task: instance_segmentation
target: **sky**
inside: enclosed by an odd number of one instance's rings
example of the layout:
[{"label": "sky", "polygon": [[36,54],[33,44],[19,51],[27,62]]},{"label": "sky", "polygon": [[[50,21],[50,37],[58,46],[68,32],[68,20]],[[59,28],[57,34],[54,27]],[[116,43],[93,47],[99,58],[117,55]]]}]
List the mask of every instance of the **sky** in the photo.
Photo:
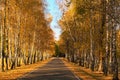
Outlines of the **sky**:
[{"label": "sky", "polygon": [[47,13],[51,14],[51,15],[53,18],[51,23],[50,24],[51,29],[54,31],[55,40],[59,40],[59,37],[61,33],[61,30],[59,25],[58,22],[62,15],[62,13],[59,9],[59,7],[56,2],[56,0],[46,0],[47,6],[47,10],[46,8],[47,12]]}]

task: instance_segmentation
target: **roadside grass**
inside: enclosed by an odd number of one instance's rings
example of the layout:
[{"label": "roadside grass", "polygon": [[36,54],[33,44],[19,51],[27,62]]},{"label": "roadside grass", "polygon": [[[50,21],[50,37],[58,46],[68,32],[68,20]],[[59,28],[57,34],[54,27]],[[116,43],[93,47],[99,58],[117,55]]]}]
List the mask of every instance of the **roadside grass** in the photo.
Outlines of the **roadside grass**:
[{"label": "roadside grass", "polygon": [[[73,71],[73,73],[77,76],[82,80],[112,80],[112,75],[110,74],[107,76],[105,76],[101,73],[97,71],[94,71],[94,72],[89,69],[85,68],[86,67],[81,67],[74,63],[69,62],[65,59],[62,59],[64,62],[66,66],[68,66],[69,69]],[[119,72],[119,80],[120,78],[120,70]]]},{"label": "roadside grass", "polygon": [[38,68],[38,67],[42,67],[43,66],[52,59],[48,59],[48,60],[38,62],[34,64],[26,65],[25,65],[18,67],[14,68],[16,69],[6,71],[4,72],[0,72],[0,80],[15,80],[20,77],[21,77],[30,72]]}]

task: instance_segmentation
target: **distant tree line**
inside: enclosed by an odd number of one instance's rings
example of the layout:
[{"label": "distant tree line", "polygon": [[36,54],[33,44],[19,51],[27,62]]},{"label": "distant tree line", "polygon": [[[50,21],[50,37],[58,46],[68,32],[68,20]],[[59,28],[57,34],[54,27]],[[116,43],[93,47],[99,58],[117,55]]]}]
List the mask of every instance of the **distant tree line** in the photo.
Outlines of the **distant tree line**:
[{"label": "distant tree line", "polygon": [[54,48],[55,52],[53,55],[53,57],[65,57],[65,53],[62,53],[60,48],[58,44],[59,43],[55,43],[55,48],[54,46],[55,50]]}]

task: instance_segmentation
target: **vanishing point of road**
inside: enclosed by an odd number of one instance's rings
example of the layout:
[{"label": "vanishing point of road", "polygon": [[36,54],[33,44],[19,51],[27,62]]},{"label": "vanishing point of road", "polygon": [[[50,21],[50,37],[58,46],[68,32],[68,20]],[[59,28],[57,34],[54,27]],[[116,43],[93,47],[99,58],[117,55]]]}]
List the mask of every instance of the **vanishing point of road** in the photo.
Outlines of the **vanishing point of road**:
[{"label": "vanishing point of road", "polygon": [[64,63],[61,59],[57,58],[54,58],[42,67],[40,67],[33,71],[24,76],[19,78],[18,80],[81,80],[77,78],[67,66],[66,67]]}]

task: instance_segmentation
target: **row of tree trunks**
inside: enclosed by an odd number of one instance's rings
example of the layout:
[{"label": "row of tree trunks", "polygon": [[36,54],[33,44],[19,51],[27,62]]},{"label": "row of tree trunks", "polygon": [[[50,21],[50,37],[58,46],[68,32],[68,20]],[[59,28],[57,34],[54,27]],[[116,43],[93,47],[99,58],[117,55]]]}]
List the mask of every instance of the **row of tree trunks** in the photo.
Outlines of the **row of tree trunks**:
[{"label": "row of tree trunks", "polygon": [[66,8],[68,8],[68,11],[64,12],[64,14],[61,21],[60,20],[60,25],[61,25],[64,31],[61,36],[63,42],[62,45],[64,45],[66,50],[66,57],[69,61],[74,62],[78,64],[83,67],[85,67],[91,69],[91,71],[97,71],[101,73],[106,76],[109,74],[113,74],[113,80],[118,80],[118,68],[117,53],[118,55],[116,48],[116,30],[120,23],[118,19],[119,19],[119,0],[97,0],[99,1],[91,0],[93,1],[85,0],[75,0],[71,2],[70,2]]},{"label": "row of tree trunks", "polygon": [[[0,10],[1,8],[1,4],[5,6],[2,6],[3,10],[1,11],[0,12],[0,16],[1,38],[1,47],[0,67],[1,71],[5,71],[9,69],[13,69],[22,65],[32,64],[36,62],[48,59],[51,55],[51,54],[47,52],[48,51],[52,51],[51,45],[47,43],[51,43],[52,45],[54,40],[52,31],[48,26],[44,16],[43,10],[40,10],[44,7],[43,6],[42,1],[32,0],[28,1],[18,0],[1,0],[0,3]],[[29,6],[35,2],[37,3],[32,6]],[[43,54],[50,54],[50,55],[44,56]],[[32,13],[31,11],[30,13],[29,10],[33,10]],[[37,9],[33,9],[33,7]],[[27,8],[30,7],[29,9]],[[40,9],[37,8],[42,8]],[[27,9],[28,11],[26,11]],[[1,15],[2,13],[2,17]],[[37,15],[37,19],[36,17]],[[47,36],[47,40],[46,38]],[[45,49],[46,51],[45,53]],[[31,4],[28,4],[29,3]],[[40,5],[37,5],[38,4]],[[44,42],[41,42],[42,41]],[[46,45],[47,44],[47,47]],[[48,48],[50,49],[47,49]]]}]

